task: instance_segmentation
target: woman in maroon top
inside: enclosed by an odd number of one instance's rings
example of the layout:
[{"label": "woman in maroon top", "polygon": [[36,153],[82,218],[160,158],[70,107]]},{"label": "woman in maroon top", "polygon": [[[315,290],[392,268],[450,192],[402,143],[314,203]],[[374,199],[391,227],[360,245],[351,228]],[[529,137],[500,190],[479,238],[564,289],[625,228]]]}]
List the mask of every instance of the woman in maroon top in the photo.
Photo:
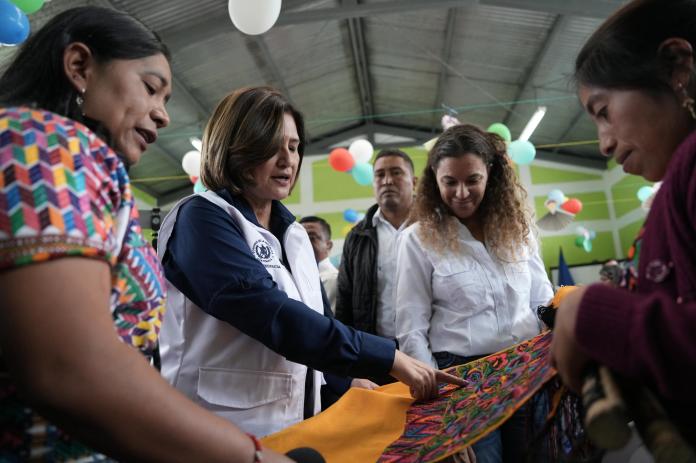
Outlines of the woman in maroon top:
[{"label": "woman in maroon top", "polygon": [[614,157],[627,173],[641,176],[650,181],[664,180],[645,223],[640,249],[637,284],[633,293],[599,284],[582,288],[569,295],[559,307],[552,349],[553,358],[563,380],[577,391],[580,386],[581,374],[590,361],[596,361],[635,381],[646,385],[656,392],[672,419],[692,445],[696,440],[693,412],[696,407],[696,397],[693,393],[696,377],[696,136],[694,52],[696,45],[696,0],[640,0],[629,3],[607,20],[586,43],[576,61],[576,78],[581,102],[596,125],[602,153]]}]

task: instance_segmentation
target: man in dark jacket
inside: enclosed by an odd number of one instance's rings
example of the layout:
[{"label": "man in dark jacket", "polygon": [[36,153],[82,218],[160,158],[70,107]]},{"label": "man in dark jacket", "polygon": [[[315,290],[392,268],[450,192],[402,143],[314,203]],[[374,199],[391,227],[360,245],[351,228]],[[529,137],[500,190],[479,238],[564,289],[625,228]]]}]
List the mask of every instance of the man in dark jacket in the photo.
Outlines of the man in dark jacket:
[{"label": "man in dark jacket", "polygon": [[[348,325],[367,332],[392,339],[396,339],[395,326],[395,309],[393,305],[393,288],[396,265],[396,243],[398,235],[403,229],[412,205],[416,181],[412,160],[405,152],[395,149],[381,150],[375,159],[373,187],[377,203],[368,210],[365,218],[355,225],[345,240],[338,278],[338,288],[336,304],[336,318]],[[382,378],[376,378],[378,383],[383,383]]]}]

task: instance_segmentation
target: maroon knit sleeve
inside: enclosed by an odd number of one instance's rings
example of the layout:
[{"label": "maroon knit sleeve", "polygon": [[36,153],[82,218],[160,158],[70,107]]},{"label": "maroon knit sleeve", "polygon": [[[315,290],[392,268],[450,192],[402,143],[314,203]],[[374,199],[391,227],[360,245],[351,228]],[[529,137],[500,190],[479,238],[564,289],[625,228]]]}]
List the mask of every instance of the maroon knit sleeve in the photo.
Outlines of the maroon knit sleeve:
[{"label": "maroon knit sleeve", "polygon": [[696,382],[696,344],[693,337],[696,332],[696,301],[679,303],[666,293],[636,294],[595,283],[587,289],[580,304],[575,333],[579,345],[592,358],[627,376],[641,378],[657,387],[664,396],[671,398],[693,397],[693,386]]}]

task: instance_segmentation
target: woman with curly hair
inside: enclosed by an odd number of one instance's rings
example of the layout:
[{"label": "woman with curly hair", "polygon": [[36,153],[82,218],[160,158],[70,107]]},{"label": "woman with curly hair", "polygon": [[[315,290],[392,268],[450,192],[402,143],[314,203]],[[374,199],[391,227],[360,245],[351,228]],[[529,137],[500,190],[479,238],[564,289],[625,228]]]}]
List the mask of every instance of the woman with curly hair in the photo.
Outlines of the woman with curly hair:
[{"label": "woman with curly hair", "polygon": [[[501,138],[471,125],[457,125],[445,131],[431,150],[418,189],[410,226],[403,233],[398,248],[395,298],[397,335],[401,349],[415,358],[441,368],[465,363],[498,351],[535,336],[541,328],[534,311],[537,306],[545,303],[554,295],[531,231],[531,217],[525,206],[526,193],[518,181]],[[527,411],[523,408],[508,423],[473,446],[477,462],[524,461],[525,438],[524,431]]]}]

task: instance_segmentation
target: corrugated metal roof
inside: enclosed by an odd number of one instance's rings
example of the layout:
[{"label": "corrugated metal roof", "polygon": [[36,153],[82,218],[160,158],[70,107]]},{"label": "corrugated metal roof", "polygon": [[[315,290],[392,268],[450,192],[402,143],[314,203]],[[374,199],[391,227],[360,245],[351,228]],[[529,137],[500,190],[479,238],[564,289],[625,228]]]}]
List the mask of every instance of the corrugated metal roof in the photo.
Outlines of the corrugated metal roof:
[{"label": "corrugated metal roof", "polygon": [[[34,29],[62,10],[84,4],[108,5],[129,12],[157,31],[172,45],[175,92],[169,106],[171,126],[161,131],[160,138],[131,173],[134,179],[165,177],[174,179],[143,183],[145,190],[170,199],[191,188],[180,167],[180,159],[191,147],[188,138],[200,134],[207,115],[225,93],[244,85],[275,85],[284,90],[306,117],[312,152],[328,151],[329,145],[362,133],[376,132],[422,139],[440,130],[441,103],[460,109],[460,120],[484,126],[505,119],[514,134],[518,134],[539,104],[548,106],[547,115],[531,139],[538,145],[596,138],[594,129],[579,107],[570,77],[578,49],[611,8],[620,4],[620,0],[593,1],[581,14],[561,1],[550,11],[544,11],[545,0],[528,0],[518,5],[506,0],[486,0],[484,6],[473,0],[433,0],[428,3],[416,0],[284,0],[279,24],[261,37],[247,37],[231,25],[225,0],[202,0],[195,2],[180,0],[63,0],[47,2],[42,10],[29,18]],[[559,151],[583,158],[599,158],[596,145],[562,147]],[[0,69],[4,69],[15,51],[0,47]]]}]

